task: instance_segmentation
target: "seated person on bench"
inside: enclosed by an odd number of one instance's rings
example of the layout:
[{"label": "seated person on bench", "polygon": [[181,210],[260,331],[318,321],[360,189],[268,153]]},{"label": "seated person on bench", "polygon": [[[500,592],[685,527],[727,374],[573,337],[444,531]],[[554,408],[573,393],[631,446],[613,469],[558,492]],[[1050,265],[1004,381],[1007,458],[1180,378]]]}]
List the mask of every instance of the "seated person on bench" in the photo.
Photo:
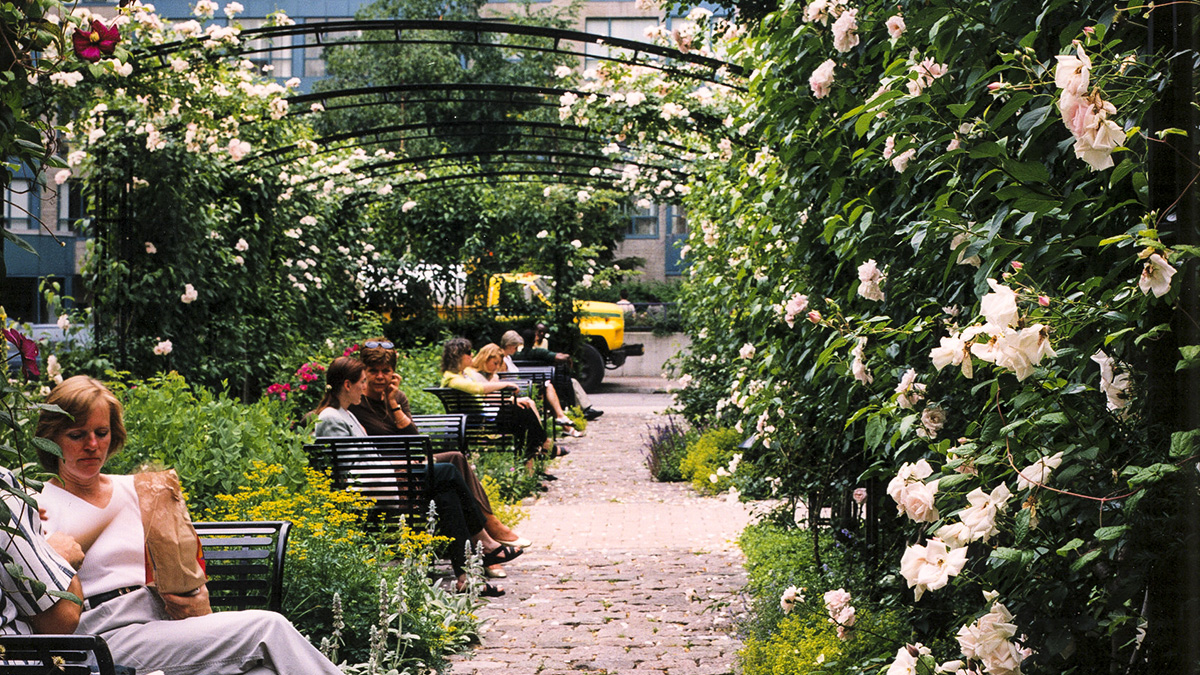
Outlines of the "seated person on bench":
[{"label": "seated person on bench", "polygon": [[[457,590],[464,591],[466,584],[466,564],[465,543],[481,544],[484,552],[483,561],[485,568],[517,558],[522,553],[521,549],[499,543],[492,538],[484,528],[485,520],[461,474],[452,464],[436,463],[432,466],[431,484],[432,498],[437,507],[439,532],[453,540],[448,547],[448,554],[457,579]],[[326,370],[326,393],[314,411],[318,419],[315,432],[317,437],[343,436],[360,437],[368,436],[363,426],[349,410],[350,406],[360,403],[367,386],[366,368],[361,360],[343,356],[335,359]],[[505,592],[487,583],[481,595],[495,598]]]},{"label": "seated person on bench", "polygon": [[231,675],[245,673],[256,675],[341,675],[341,671],[327,659],[279,613],[261,610],[212,612],[204,584],[187,594],[164,593],[149,585],[149,565],[139,497],[132,476],[101,473],[107,458],[122,448],[126,438],[120,402],[101,382],[80,374],[57,385],[45,402],[62,410],[42,409],[34,434],[55,442],[62,450],[62,458],[39,448],[37,457],[44,468],[57,474],[38,496],[38,505],[46,511],[45,529],[67,535],[80,544],[84,553],[78,574],[85,600],[76,631],[104,638],[115,661],[143,672],[162,670],[173,675]]},{"label": "seated person on bench", "polygon": [[[366,394],[359,403],[350,406],[349,410],[361,424],[369,436],[415,434],[420,433],[418,426],[414,423],[408,398],[400,388],[401,376],[395,372],[397,356],[393,343],[381,338],[366,341],[358,354],[366,369]],[[498,542],[520,548],[531,546],[530,540],[521,537],[496,517],[489,499],[473,468],[460,451],[434,453],[434,462],[453,464],[460,472],[485,518],[485,530]],[[501,566],[495,565],[485,569],[489,577],[501,578],[505,576]]]},{"label": "seated person on bench", "polygon": [[[474,371],[471,342],[465,338],[457,337],[446,342],[443,349],[442,362],[443,375],[441,385],[478,396],[507,389],[519,390],[519,385],[512,381],[480,382],[469,374]],[[518,405],[503,415],[499,421],[502,431],[514,435],[527,460],[527,468],[532,471],[534,458],[543,455],[554,457],[564,456],[570,452],[555,445],[547,435],[536,412],[527,407]]]},{"label": "seated person on bench", "polygon": [[[75,631],[82,610],[78,603],[50,595],[48,591],[68,592],[83,600],[83,592],[74,568],[83,563],[83,552],[74,540],[61,534],[44,537],[39,512],[16,495],[25,490],[10,470],[0,467],[0,497],[8,507],[9,515],[2,523],[5,529],[0,530],[0,547],[10,560],[23,570],[23,578],[14,577],[6,566],[0,566],[0,635],[19,635],[35,633],[70,634]],[[37,584],[45,585],[41,593],[34,589]]]}]

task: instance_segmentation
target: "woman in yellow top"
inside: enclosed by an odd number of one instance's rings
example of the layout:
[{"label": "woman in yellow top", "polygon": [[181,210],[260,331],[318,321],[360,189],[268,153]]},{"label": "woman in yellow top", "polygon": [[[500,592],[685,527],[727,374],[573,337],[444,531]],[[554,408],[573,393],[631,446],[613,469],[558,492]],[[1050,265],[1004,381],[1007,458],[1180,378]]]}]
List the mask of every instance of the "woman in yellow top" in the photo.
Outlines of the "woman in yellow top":
[{"label": "woman in yellow top", "polygon": [[[519,385],[512,381],[480,381],[473,365],[472,348],[471,342],[464,338],[453,338],[445,343],[441,363],[443,372],[441,385],[475,395],[481,395],[507,389],[519,390]],[[529,407],[519,405],[510,411],[498,411],[501,431],[514,435],[528,458],[543,455],[557,457],[566,455],[569,451],[555,446],[552,439],[548,438],[536,412]]]}]

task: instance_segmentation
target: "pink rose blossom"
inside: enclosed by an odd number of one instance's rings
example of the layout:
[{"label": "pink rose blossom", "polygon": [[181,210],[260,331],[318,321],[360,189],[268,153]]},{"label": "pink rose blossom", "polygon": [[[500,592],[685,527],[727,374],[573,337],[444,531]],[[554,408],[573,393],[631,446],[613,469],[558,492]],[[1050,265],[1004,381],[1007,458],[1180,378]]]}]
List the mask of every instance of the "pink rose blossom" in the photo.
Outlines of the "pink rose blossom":
[{"label": "pink rose blossom", "polygon": [[832,85],[835,80],[834,75],[835,62],[831,59],[824,62],[817,67],[809,78],[809,84],[815,98],[821,99],[826,97],[829,93]]},{"label": "pink rose blossom", "polygon": [[902,15],[895,15],[886,20],[886,27],[891,40],[896,41],[906,31],[906,25]]},{"label": "pink rose blossom", "polygon": [[858,26],[856,20],[858,9],[850,9],[842,12],[833,25],[832,30],[834,38],[834,48],[839,52],[846,53],[859,44],[860,40],[856,33]]}]

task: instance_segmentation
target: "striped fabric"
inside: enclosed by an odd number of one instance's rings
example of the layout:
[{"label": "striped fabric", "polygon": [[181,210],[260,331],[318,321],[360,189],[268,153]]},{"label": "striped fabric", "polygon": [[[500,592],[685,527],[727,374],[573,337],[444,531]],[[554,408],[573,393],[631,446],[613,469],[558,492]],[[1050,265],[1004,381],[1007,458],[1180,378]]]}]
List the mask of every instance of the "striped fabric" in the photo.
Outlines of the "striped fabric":
[{"label": "striped fabric", "polygon": [[[45,542],[37,509],[31,507],[14,494],[24,490],[10,470],[0,467],[0,497],[4,508],[0,508],[0,546],[3,552],[0,557],[6,565],[0,568],[0,634],[26,634],[33,632],[21,618],[33,616],[49,609],[59,598],[47,595],[46,590],[66,591],[76,572]],[[24,570],[24,578],[14,577],[7,568],[9,563],[14,563]]]}]

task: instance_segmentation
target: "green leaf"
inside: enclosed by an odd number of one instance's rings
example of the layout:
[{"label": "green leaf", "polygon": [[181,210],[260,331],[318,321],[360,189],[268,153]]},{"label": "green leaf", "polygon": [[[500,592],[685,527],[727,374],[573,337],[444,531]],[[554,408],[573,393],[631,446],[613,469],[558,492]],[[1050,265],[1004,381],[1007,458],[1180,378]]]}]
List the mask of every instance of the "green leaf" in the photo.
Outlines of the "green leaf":
[{"label": "green leaf", "polygon": [[1130,159],[1126,158],[1115,167],[1110,177],[1110,187],[1114,187],[1116,184],[1133,170],[1135,166],[1134,162]]},{"label": "green leaf", "polygon": [[1177,466],[1165,463],[1157,463],[1147,467],[1137,469],[1133,476],[1128,479],[1128,482],[1131,487],[1137,487],[1147,483],[1152,483],[1160,481],[1166,475],[1180,470]]},{"label": "green leaf", "polygon": [[1188,457],[1195,454],[1198,445],[1200,445],[1200,429],[1192,429],[1194,430],[1175,432],[1171,434],[1170,457],[1174,459],[1180,459]]},{"label": "green leaf", "polygon": [[1177,364],[1175,370],[1177,371],[1192,368],[1200,365],[1200,345],[1180,346],[1180,351],[1183,357]]},{"label": "green leaf", "polygon": [[962,103],[958,104],[951,104],[946,106],[955,117],[960,119],[966,115],[974,105],[970,103]]},{"label": "green leaf", "polygon": [[1078,571],[1091,562],[1102,553],[1102,549],[1093,549],[1084,554],[1077,560],[1071,564],[1070,569],[1073,571]]},{"label": "green leaf", "polygon": [[1124,234],[1104,239],[1099,242],[1097,246],[1105,246],[1128,240],[1133,238],[1132,235],[1127,234]]},{"label": "green leaf", "polygon": [[62,451],[59,445],[52,441],[51,440],[39,437],[34,437],[32,441],[36,448],[57,457],[62,457]]},{"label": "green leaf", "polygon": [[1100,541],[1109,541],[1119,538],[1124,532],[1128,530],[1129,525],[1118,525],[1120,526],[1099,527],[1095,532],[1096,539]]},{"label": "green leaf", "polygon": [[1039,162],[1005,162],[1004,167],[1011,175],[1019,180],[1023,183],[1031,183],[1044,184],[1049,182],[1050,178],[1050,174],[1044,165]]},{"label": "green leaf", "polygon": [[878,446],[883,437],[886,427],[884,419],[881,415],[875,415],[868,418],[867,426],[865,434],[865,450],[871,450]]},{"label": "green leaf", "polygon": [[971,148],[968,154],[973,159],[993,157],[999,156],[1004,152],[1004,148],[999,144],[995,142],[985,142]]},{"label": "green leaf", "polygon": [[1059,549],[1055,552],[1059,555],[1065,557],[1069,552],[1079,548],[1085,543],[1081,538],[1075,538]]}]

